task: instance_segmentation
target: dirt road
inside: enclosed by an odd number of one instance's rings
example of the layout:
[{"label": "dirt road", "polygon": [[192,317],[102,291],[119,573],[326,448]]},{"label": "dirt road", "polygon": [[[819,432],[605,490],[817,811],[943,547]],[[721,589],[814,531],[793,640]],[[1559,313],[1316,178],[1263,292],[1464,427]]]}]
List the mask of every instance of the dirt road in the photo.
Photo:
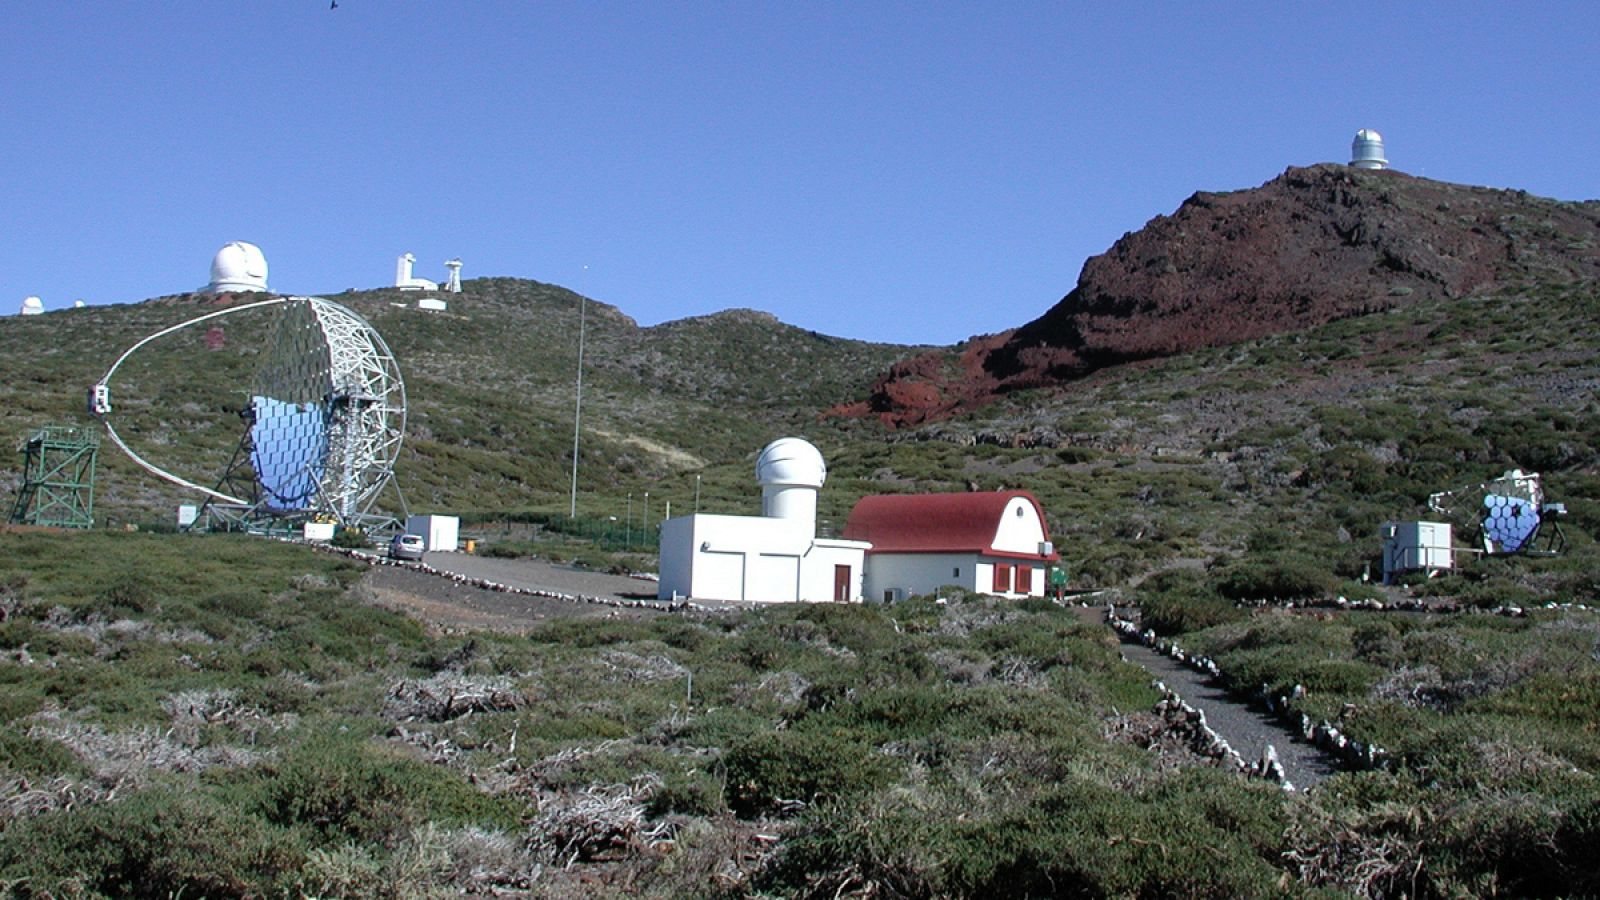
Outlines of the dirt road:
[{"label": "dirt road", "polygon": [[486,558],[457,553],[428,553],[423,560],[428,566],[451,575],[483,580],[526,591],[538,591],[541,595],[486,589],[405,565],[374,566],[363,582],[376,604],[405,613],[442,630],[479,629],[521,634],[541,623],[561,618],[634,618],[661,615],[666,610],[652,608],[656,589],[653,582],[589,571],[542,561]]}]

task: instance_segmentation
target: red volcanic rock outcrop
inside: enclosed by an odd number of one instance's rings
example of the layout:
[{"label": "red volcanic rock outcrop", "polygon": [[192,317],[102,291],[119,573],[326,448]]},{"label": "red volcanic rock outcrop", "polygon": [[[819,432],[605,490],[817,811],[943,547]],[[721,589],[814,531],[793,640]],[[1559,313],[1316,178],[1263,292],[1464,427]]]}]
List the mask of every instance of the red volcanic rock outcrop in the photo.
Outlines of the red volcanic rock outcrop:
[{"label": "red volcanic rock outcrop", "polygon": [[914,425],[946,418],[958,410],[978,405],[990,399],[998,389],[998,381],[986,372],[984,364],[993,352],[1003,345],[1012,332],[976,337],[954,350],[931,351],[899,361],[875,383],[867,399],[835,407],[829,412],[849,417],[877,416],[890,425]]},{"label": "red volcanic rock outcrop", "polygon": [[850,415],[877,415],[891,425],[917,424],[980,404],[1008,390],[1061,383],[1110,365],[1242,341],[1433,298],[1452,297],[1534,279],[1567,281],[1600,277],[1600,202],[1568,203],[1530,196],[1524,192],[1470,187],[1423,179],[1392,171],[1371,171],[1327,164],[1293,169],[1258,188],[1227,193],[1196,193],[1172,215],[1159,217],[1085,263],[1076,288],[1042,317],[1012,331],[976,338],[954,351],[932,353],[901,362],[876,383],[868,399],[837,410]]}]

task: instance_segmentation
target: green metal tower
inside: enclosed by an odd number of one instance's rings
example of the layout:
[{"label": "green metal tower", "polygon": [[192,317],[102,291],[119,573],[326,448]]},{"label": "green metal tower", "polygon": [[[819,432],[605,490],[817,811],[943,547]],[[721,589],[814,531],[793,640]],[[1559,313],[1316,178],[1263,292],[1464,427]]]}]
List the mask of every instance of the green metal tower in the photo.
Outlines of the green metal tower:
[{"label": "green metal tower", "polygon": [[24,479],[10,518],[14,524],[83,528],[93,527],[94,484],[99,442],[96,432],[83,427],[52,425],[43,427],[30,437],[24,447]]}]

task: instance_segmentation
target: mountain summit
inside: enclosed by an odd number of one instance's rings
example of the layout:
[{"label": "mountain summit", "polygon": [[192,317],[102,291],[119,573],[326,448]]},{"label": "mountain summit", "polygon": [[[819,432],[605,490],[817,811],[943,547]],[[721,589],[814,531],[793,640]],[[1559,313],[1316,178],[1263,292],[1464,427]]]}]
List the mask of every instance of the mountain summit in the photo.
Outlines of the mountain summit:
[{"label": "mountain summit", "polygon": [[1431,299],[1452,298],[1535,279],[1560,282],[1600,277],[1600,202],[1564,202],[1531,196],[1523,191],[1464,186],[1415,177],[1399,172],[1325,164],[1289,170],[1258,188],[1222,193],[1195,193],[1171,215],[1158,217],[1085,263],[1076,288],[1038,319],[1013,330],[972,339],[952,356],[936,352],[901,361],[875,383],[868,399],[839,409],[848,415],[876,415],[888,424],[904,425],[937,419],[1013,390],[1061,384],[1107,366],[1257,338]]}]

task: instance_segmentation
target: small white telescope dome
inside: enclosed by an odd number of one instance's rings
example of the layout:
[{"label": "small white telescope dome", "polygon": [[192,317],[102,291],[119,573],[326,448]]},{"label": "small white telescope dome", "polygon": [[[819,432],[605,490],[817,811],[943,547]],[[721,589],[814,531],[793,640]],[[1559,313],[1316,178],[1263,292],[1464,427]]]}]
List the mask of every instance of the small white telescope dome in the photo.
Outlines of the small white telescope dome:
[{"label": "small white telescope dome", "polygon": [[758,458],[756,468],[758,483],[763,486],[772,485],[799,486],[819,488],[823,485],[826,475],[826,467],[820,452],[810,443],[800,438],[786,437],[771,442],[763,449]]},{"label": "small white telescope dome", "polygon": [[762,488],[762,516],[787,520],[803,530],[807,536],[814,537],[818,494],[826,478],[826,467],[819,451],[810,443],[800,438],[784,437],[769,443],[759,455],[756,466],[757,479]]},{"label": "small white telescope dome", "polygon": [[1388,165],[1382,136],[1374,130],[1362,129],[1357,132],[1353,141],[1350,166],[1367,169],[1386,169]]},{"label": "small white telescope dome", "polygon": [[44,312],[42,301],[38,296],[28,296],[23,300],[20,311],[20,315],[38,315]]},{"label": "small white telescope dome", "polygon": [[211,264],[211,278],[207,289],[212,293],[245,292],[264,292],[269,290],[267,282],[268,268],[263,252],[254,244],[234,240],[218,250]]}]

